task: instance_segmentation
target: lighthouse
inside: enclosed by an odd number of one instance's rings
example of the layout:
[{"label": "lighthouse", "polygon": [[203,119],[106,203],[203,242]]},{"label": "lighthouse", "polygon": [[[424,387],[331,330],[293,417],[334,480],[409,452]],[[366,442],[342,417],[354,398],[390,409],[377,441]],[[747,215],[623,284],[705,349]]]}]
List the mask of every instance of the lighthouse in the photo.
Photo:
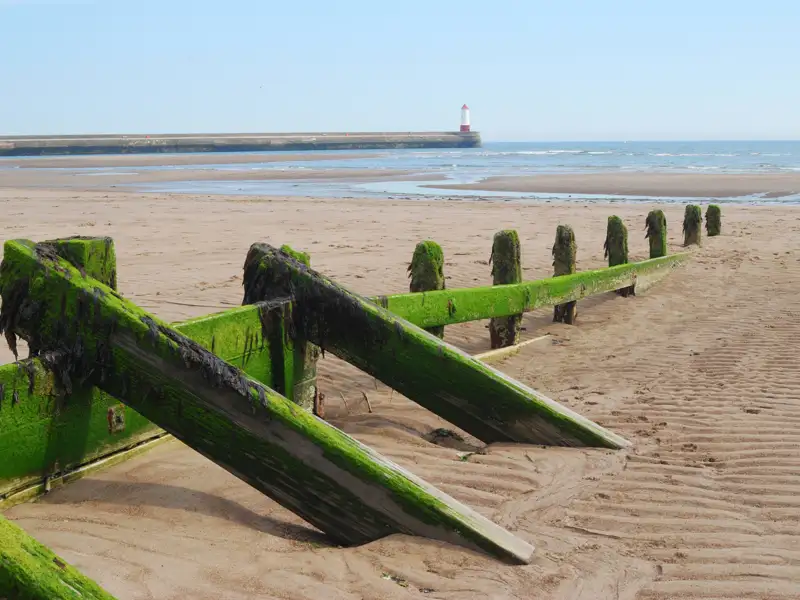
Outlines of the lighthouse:
[{"label": "lighthouse", "polygon": [[460,132],[470,132],[470,117],[469,108],[465,103],[461,108],[461,119]]}]

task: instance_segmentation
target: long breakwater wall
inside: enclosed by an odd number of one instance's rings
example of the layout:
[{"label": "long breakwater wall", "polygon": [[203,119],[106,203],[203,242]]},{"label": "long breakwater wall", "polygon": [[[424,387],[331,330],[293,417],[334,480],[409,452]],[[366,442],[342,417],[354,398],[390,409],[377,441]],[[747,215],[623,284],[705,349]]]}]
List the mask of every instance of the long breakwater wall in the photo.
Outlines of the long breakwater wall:
[{"label": "long breakwater wall", "polygon": [[31,156],[54,155],[152,153],[221,152],[288,151],[375,149],[408,148],[468,148],[481,146],[481,138],[479,132],[327,132],[323,133],[306,133],[188,134],[123,135],[119,134],[44,136],[0,136],[0,156]]}]

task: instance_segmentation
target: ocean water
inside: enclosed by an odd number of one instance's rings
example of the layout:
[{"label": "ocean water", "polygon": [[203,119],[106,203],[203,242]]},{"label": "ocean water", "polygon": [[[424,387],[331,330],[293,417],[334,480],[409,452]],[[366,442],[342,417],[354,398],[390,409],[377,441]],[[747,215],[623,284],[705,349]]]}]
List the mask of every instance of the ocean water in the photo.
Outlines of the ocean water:
[{"label": "ocean water", "polygon": [[[169,169],[213,169],[221,171],[288,171],[296,173],[297,179],[274,181],[182,181],[136,186],[147,191],[190,193],[310,195],[341,197],[371,196],[386,197],[450,197],[467,196],[541,199],[546,198],[595,198],[584,194],[542,194],[431,189],[425,186],[447,183],[472,183],[496,176],[572,173],[646,172],[697,173],[800,173],[800,141],[743,141],[731,142],[487,142],[479,149],[411,149],[360,151],[320,151],[327,160],[225,164],[226,154],[220,154],[220,164],[122,168],[73,169],[99,176],[124,172]],[[414,175],[414,181],[351,182],[340,180],[303,180],[303,171],[393,169],[407,171]],[[800,203],[800,195],[767,200],[754,196],[720,199],[724,201]],[[343,156],[356,153],[365,157],[348,160]],[[627,197],[628,200],[651,199],[647,197]],[[330,157],[343,154],[342,161]],[[673,199],[684,203],[687,198]],[[304,155],[317,153],[299,152]]]}]

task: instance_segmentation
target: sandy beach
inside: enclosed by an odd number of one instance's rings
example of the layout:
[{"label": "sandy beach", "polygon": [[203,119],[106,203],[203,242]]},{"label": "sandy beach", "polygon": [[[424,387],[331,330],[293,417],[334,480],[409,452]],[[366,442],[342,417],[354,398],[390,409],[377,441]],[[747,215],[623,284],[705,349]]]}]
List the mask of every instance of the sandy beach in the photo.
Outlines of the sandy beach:
[{"label": "sandy beach", "polygon": [[[54,491],[37,502],[14,507],[5,514],[122,600],[200,599],[381,600],[414,598],[523,600],[536,599],[800,599],[800,372],[795,347],[800,334],[800,208],[723,206],[723,235],[692,249],[693,259],[645,294],[627,299],[612,294],[580,302],[578,326],[552,324],[550,310],[524,316],[524,338],[551,335],[495,366],[634,442],[633,450],[621,452],[495,444],[463,460],[459,449],[430,443],[425,437],[435,428],[452,426],[331,356],[321,361],[319,385],[326,395],[330,422],[537,546],[533,564],[507,567],[486,556],[423,539],[395,535],[358,548],[334,548],[319,531],[175,440],[127,462]],[[489,255],[494,231],[515,227],[522,241],[525,280],[551,276],[551,242],[558,224],[571,224],[578,240],[578,269],[601,268],[607,217],[616,213],[628,224],[631,260],[647,258],[644,219],[653,204],[520,203],[451,201],[334,200],[315,198],[142,194],[111,189],[84,191],[33,179],[23,186],[19,168],[0,175],[3,240],[22,237],[37,240],[76,235],[112,236],[116,243],[120,292],[165,320],[175,321],[240,304],[242,295],[242,264],[251,242],[287,243],[310,253],[314,267],[359,293],[376,294],[407,291],[406,268],[416,242],[429,237],[444,246],[448,288],[491,284]],[[531,190],[578,192],[635,194],[644,185],[688,196],[742,192],[800,190],[800,176],[762,179],[648,178],[632,175],[625,180],[590,176],[527,179]],[[474,354],[489,349],[486,322],[448,327],[447,340]],[[665,203],[671,253],[680,250],[683,205]],[[490,182],[495,189],[522,183]],[[373,412],[368,412],[361,392],[368,394]]]},{"label": "sandy beach", "polygon": [[491,177],[477,183],[465,184],[448,184],[429,186],[437,189],[495,191],[538,193],[581,194],[599,194],[627,196],[697,197],[719,198],[763,194],[771,198],[800,194],[800,173],[726,174],[694,173],[659,173],[615,172],[590,174],[550,174],[503,177]]}]

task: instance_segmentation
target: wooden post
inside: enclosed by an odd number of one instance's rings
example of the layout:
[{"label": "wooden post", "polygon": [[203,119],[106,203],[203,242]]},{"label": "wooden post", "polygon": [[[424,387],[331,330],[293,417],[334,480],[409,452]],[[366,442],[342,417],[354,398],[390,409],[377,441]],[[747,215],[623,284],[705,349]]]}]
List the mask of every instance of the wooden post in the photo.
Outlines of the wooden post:
[{"label": "wooden post", "polygon": [[[443,251],[435,241],[426,240],[418,243],[415,248],[408,270],[410,281],[409,291],[415,293],[441,290],[445,289],[445,279],[443,271],[444,263]],[[440,338],[444,338],[444,326],[436,326],[426,330]]]},{"label": "wooden post", "polygon": [[717,205],[712,204],[708,206],[706,213],[706,230],[709,237],[721,235],[721,208]]},{"label": "wooden post", "polygon": [[[577,247],[573,230],[570,226],[558,225],[555,240],[552,250],[554,273],[554,277],[569,275],[576,272],[576,259]],[[554,309],[554,322],[563,322],[567,324],[574,324],[577,317],[577,302],[573,301],[564,304],[556,305]]]},{"label": "wooden post", "polygon": [[407,397],[487,443],[500,441],[573,446],[626,447],[628,442],[575,413],[384,309],[381,305],[351,292],[266,244],[254,244],[250,249],[245,276],[245,302],[271,301],[291,295],[293,302],[292,313],[295,331],[302,332],[310,340],[375,377]]},{"label": "wooden post", "polygon": [[[489,261],[492,266],[493,285],[503,285],[520,283],[522,279],[521,260],[521,246],[517,232],[513,230],[504,230],[496,233],[493,240],[492,252]],[[519,342],[522,313],[503,317],[490,319],[490,343],[492,349],[513,346]]]},{"label": "wooden post", "polygon": [[698,205],[686,205],[683,224],[684,242],[684,246],[695,245],[700,245],[701,241],[702,217],[701,209]]},{"label": "wooden post", "polygon": [[[608,261],[609,268],[611,267],[628,263],[628,234],[627,229],[622,220],[617,215],[608,217],[607,234],[604,246],[604,254]],[[624,297],[634,294],[634,286],[628,286],[615,291]]]},{"label": "wooden post", "polygon": [[658,258],[666,256],[668,252],[667,243],[667,220],[662,210],[658,209],[649,212],[646,219],[646,239],[649,239],[650,255],[651,259]]},{"label": "wooden post", "polygon": [[[361,544],[394,533],[418,535],[485,551],[510,562],[529,562],[534,548],[317,417],[297,406],[125,299],[100,282],[83,276],[74,266],[59,257],[53,245],[17,240],[5,243],[0,279],[0,333],[22,336],[48,352],[64,352],[69,358],[55,375],[91,382],[113,395],[241,479],[288,508],[342,544]],[[291,264],[305,266],[281,252],[273,251]]]},{"label": "wooden post", "polygon": [[0,598],[27,600],[114,600],[114,598],[96,583],[88,578],[14,524],[0,516]]},{"label": "wooden post", "polygon": [[[273,374],[272,380],[274,389],[303,408],[321,416],[322,410],[319,401],[319,392],[317,388],[317,365],[320,352],[319,348],[291,331],[291,304],[282,304],[279,306],[262,309],[262,319],[270,350],[270,357]],[[279,251],[310,267],[310,257],[308,253],[295,250],[284,244]]]}]

